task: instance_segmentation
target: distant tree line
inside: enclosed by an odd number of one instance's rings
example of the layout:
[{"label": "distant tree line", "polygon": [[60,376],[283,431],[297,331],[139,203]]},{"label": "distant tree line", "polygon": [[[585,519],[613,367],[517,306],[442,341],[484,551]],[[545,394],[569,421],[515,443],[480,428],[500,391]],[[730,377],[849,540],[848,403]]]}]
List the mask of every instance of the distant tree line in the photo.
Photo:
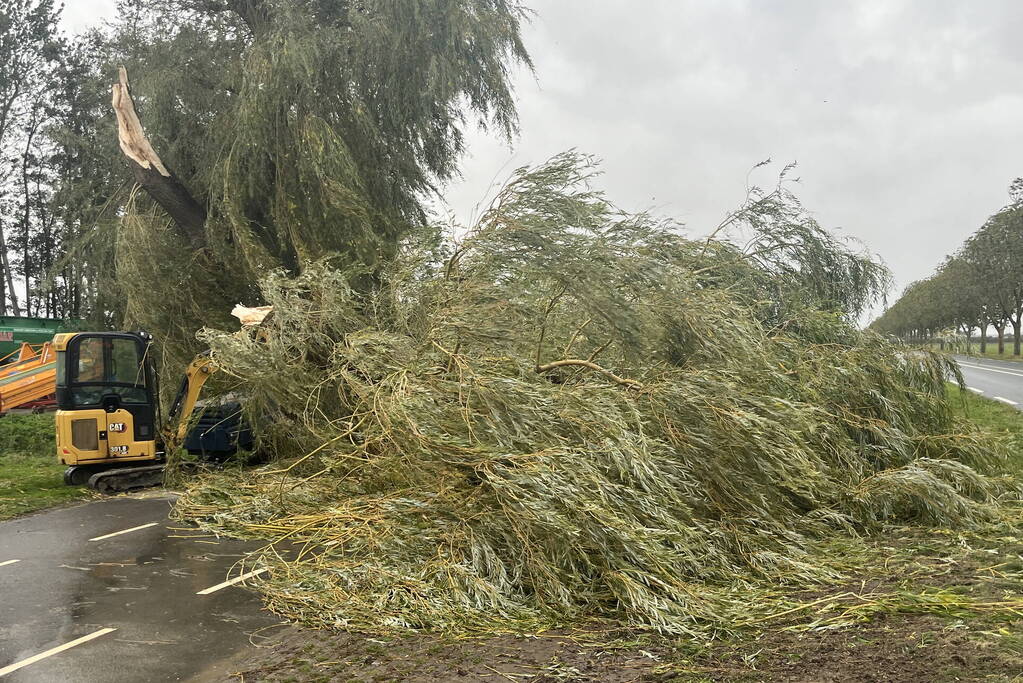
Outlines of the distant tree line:
[{"label": "distant tree line", "polygon": [[58,28],[59,9],[54,0],[7,0],[0,9],[0,314],[58,317],[78,317],[83,311],[88,283],[80,261],[69,257],[69,247],[80,230],[82,213],[78,200],[67,193],[68,182],[77,172],[77,162],[81,154],[80,84],[88,62],[86,41],[75,43],[62,36]]},{"label": "distant tree line", "polygon": [[974,333],[978,334],[982,354],[986,352],[988,332],[994,330],[1000,355],[1006,352],[1005,337],[1012,332],[1012,353],[1018,357],[1021,353],[1021,333],[1023,329],[1023,179],[1016,179],[1010,186],[1010,203],[992,216],[951,255],[946,258],[932,276],[909,285],[899,299],[871,325],[873,329],[911,341],[927,342],[949,332],[964,336],[967,344],[971,346]]}]

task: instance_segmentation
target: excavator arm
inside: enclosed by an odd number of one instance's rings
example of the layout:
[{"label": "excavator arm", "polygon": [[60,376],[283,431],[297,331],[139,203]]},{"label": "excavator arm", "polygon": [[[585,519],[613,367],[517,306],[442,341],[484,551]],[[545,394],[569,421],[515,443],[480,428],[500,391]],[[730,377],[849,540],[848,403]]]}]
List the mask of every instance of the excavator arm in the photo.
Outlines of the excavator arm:
[{"label": "excavator arm", "polygon": [[178,392],[168,414],[168,419],[163,427],[164,439],[179,444],[183,442],[188,432],[188,425],[202,389],[209,378],[217,369],[208,353],[204,353],[196,357],[187,368]]}]

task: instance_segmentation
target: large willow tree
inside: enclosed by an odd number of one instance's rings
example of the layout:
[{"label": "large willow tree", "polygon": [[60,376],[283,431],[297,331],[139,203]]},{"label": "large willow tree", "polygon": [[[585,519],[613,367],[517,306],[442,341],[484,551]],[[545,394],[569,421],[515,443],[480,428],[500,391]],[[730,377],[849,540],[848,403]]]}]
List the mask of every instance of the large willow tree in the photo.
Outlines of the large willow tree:
[{"label": "large willow tree", "polygon": [[254,300],[254,283],[267,269],[283,268],[296,273],[309,259],[333,256],[340,266],[362,271],[361,284],[372,284],[377,267],[392,254],[403,235],[424,222],[423,202],[437,184],[456,175],[466,125],[479,125],[511,137],[517,124],[509,71],[518,64],[531,65],[519,33],[527,11],[513,0],[131,0],[120,5],[121,17],[112,40],[111,62],[127,67],[113,90],[122,150],[139,189],[127,201],[119,234],[117,287],[127,298],[127,318],[174,340],[188,341],[199,326],[222,319],[236,299]]}]

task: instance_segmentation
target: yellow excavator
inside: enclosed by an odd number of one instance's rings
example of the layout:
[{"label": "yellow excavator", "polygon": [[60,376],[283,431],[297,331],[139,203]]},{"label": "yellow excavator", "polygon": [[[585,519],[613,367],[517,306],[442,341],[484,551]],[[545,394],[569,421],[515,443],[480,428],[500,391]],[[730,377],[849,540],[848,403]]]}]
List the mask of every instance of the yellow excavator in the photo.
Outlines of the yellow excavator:
[{"label": "yellow excavator", "polygon": [[[190,423],[201,389],[216,368],[208,355],[199,355],[188,367],[179,390],[165,421],[160,416],[158,379],[152,356],[152,336],[142,332],[80,332],[55,335],[53,345],[56,355],[56,444],[58,461],[68,466],[63,479],[67,485],[88,484],[92,489],[109,493],[156,485],[162,482],[168,444],[182,445],[190,435]],[[214,429],[194,436],[200,441]],[[222,441],[223,434],[213,434]]]}]

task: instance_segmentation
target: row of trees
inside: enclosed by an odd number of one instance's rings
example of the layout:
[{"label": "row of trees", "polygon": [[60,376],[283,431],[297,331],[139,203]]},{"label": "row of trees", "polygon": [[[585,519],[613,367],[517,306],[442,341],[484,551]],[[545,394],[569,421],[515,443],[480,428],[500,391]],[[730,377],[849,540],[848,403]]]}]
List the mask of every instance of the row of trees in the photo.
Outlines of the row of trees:
[{"label": "row of trees", "polygon": [[994,330],[999,354],[1005,353],[1005,336],[1011,331],[1013,339],[1013,355],[1020,355],[1023,326],[1023,179],[1017,179],[1009,186],[1010,202],[986,221],[955,253],[947,257],[931,277],[912,283],[903,294],[872,326],[875,330],[913,341],[928,341],[947,332],[962,334],[970,345],[974,333],[980,334],[981,353],[986,352],[988,332]]},{"label": "row of trees", "polygon": [[[91,260],[79,254],[87,249],[82,237],[98,224],[96,206],[105,202],[103,193],[84,198],[81,180],[97,136],[96,115],[102,105],[95,63],[98,46],[97,35],[69,39],[59,31],[60,7],[55,0],[7,0],[0,9],[0,313],[65,318],[89,317],[96,299]],[[94,164],[90,176],[103,166]]]}]

